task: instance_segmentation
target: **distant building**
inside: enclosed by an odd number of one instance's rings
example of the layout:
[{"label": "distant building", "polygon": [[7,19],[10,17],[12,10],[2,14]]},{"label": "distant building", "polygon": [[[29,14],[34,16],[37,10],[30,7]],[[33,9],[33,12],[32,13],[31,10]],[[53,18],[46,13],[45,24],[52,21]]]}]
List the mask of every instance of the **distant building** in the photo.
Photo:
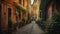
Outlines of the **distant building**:
[{"label": "distant building", "polygon": [[40,0],[34,0],[33,4],[30,6],[32,6],[31,9],[31,15],[33,15],[33,13],[36,18],[37,21],[39,18],[39,12]]}]

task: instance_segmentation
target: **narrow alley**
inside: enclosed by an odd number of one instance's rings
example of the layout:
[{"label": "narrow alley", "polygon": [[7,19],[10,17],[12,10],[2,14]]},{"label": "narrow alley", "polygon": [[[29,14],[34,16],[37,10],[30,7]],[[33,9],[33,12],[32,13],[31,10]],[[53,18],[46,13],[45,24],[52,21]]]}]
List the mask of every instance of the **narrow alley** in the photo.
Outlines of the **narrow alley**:
[{"label": "narrow alley", "polygon": [[0,34],[60,34],[60,0],[0,0]]}]

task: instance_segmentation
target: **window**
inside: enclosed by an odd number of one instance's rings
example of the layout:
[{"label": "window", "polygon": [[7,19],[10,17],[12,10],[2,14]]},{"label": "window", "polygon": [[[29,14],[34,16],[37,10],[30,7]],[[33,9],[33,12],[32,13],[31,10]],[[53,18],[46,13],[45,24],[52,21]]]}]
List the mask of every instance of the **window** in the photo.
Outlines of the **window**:
[{"label": "window", "polygon": [[0,0],[0,1],[4,1],[5,0]]},{"label": "window", "polygon": [[19,16],[21,19],[21,12],[19,12]]},{"label": "window", "polygon": [[0,29],[1,31],[2,19],[2,4],[0,4]]},{"label": "window", "polygon": [[34,0],[34,2],[37,2],[37,0]]},{"label": "window", "polygon": [[8,16],[11,16],[11,8],[8,8]]},{"label": "window", "polygon": [[25,0],[23,0],[23,7],[25,4]]},{"label": "window", "polygon": [[2,5],[0,5],[0,24],[1,22],[1,15],[2,9]]},{"label": "window", "polygon": [[22,1],[23,0],[19,0],[20,5]]},{"label": "window", "polygon": [[12,27],[11,15],[11,11],[12,11],[10,7],[8,9],[8,26],[9,28]]},{"label": "window", "polygon": [[1,12],[2,6],[0,4],[0,30],[1,28]]}]

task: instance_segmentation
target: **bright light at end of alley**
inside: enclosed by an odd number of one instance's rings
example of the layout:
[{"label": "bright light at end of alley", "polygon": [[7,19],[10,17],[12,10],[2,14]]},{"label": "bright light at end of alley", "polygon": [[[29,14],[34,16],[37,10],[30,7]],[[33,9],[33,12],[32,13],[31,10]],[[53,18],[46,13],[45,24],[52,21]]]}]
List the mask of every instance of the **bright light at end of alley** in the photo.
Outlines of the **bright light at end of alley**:
[{"label": "bright light at end of alley", "polygon": [[31,0],[31,6],[33,4],[34,0]]}]

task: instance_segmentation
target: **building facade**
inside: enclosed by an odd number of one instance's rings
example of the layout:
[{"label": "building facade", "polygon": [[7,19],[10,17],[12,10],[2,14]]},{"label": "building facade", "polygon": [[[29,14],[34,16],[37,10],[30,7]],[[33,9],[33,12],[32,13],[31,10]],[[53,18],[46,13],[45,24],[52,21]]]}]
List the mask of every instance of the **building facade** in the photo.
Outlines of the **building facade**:
[{"label": "building facade", "polygon": [[[11,0],[8,1],[4,0],[3,1],[1,0],[0,1],[1,9],[0,7],[1,11],[1,23],[0,21],[1,25],[1,30],[5,30],[9,27],[8,26],[10,20],[12,24],[12,22],[15,23],[16,23],[16,18],[15,11],[16,9],[14,5],[13,6],[13,1]],[[13,18],[13,19],[12,20],[12,18]]]},{"label": "building facade", "polygon": [[[0,26],[2,27],[0,27],[2,31],[4,31],[8,29],[10,29],[12,31],[14,29],[14,25],[18,23],[18,24],[21,23],[21,22],[24,18],[24,21],[25,25],[28,18],[28,9],[27,11],[28,5],[28,0],[8,0],[10,1],[5,0],[1,1],[3,0],[0,0],[0,12],[1,10],[0,15],[1,15],[0,19],[0,23],[1,25]],[[17,26],[18,26],[18,25],[17,24]]]}]

